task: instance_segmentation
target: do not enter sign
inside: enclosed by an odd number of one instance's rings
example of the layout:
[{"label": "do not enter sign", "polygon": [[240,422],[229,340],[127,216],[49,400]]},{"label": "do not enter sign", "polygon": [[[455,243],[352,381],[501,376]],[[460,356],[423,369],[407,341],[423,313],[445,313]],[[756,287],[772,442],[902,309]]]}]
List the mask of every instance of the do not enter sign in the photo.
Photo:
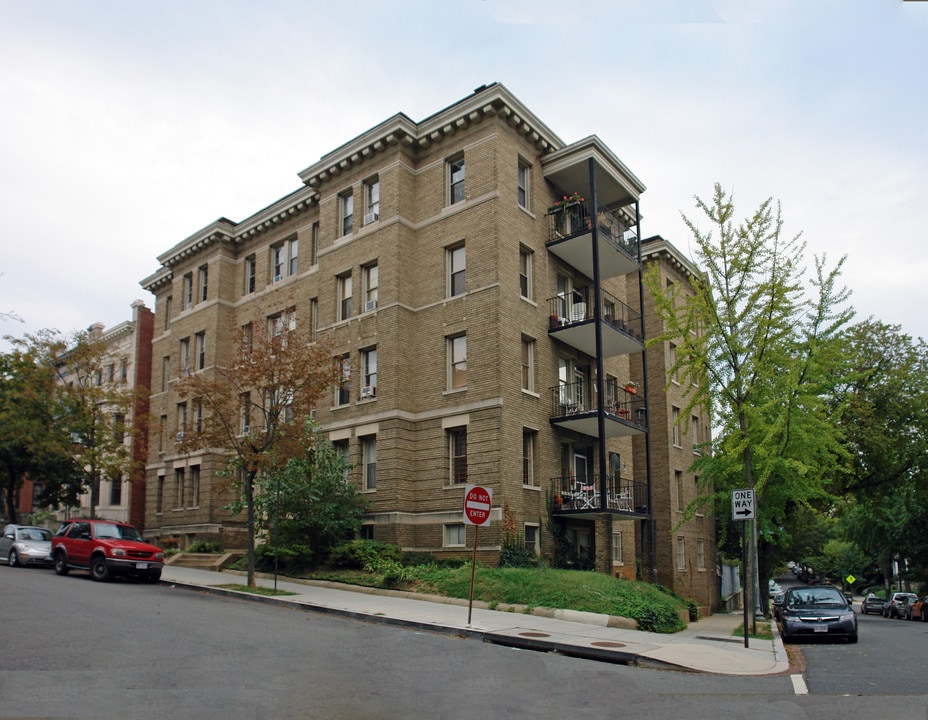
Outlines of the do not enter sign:
[{"label": "do not enter sign", "polygon": [[464,521],[468,524],[479,526],[489,525],[491,507],[492,491],[482,486],[476,485],[468,485],[465,487],[464,504]]}]

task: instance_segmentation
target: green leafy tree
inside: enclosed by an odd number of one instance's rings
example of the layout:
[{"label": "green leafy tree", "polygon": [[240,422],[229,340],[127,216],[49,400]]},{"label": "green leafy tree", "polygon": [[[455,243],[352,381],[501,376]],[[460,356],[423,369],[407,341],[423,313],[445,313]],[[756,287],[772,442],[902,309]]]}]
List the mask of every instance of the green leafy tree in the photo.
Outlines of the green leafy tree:
[{"label": "green leafy tree", "polygon": [[350,467],[343,454],[337,451],[319,428],[310,422],[306,427],[308,437],[306,453],[289,459],[283,468],[262,474],[257,481],[256,504],[258,529],[264,531],[268,543],[279,541],[279,547],[308,546],[316,557],[323,556],[336,545],[357,535],[360,529],[363,515],[369,506],[367,500],[346,477]]},{"label": "green leafy tree", "polygon": [[[751,613],[759,603],[758,543],[781,542],[786,519],[794,509],[829,502],[828,482],[840,469],[843,449],[835,424],[842,408],[830,403],[837,380],[834,372],[839,351],[836,336],[853,315],[844,305],[849,293],[838,285],[843,259],[830,269],[823,258],[816,258],[812,280],[806,280],[805,245],[798,236],[785,236],[780,208],[769,198],[744,220],[736,221],[734,200],[716,183],[711,200],[695,199],[709,229],[704,231],[696,220],[683,216],[692,235],[695,259],[704,274],[692,279],[693,294],[662,288],[656,268],[645,277],[664,330],[649,343],[675,342],[677,360],[669,372],[679,377],[688,391],[685,419],[695,407],[712,407],[715,435],[711,452],[703,453],[694,466],[703,488],[697,503],[707,503],[713,490],[722,497],[738,486],[755,490],[757,520],[751,524],[751,571],[755,600]],[[769,563],[770,552],[759,555]]]},{"label": "green leafy tree", "polygon": [[227,358],[218,358],[214,368],[182,377],[177,386],[179,395],[202,410],[201,422],[185,427],[181,448],[184,452],[207,448],[222,448],[227,454],[227,474],[236,486],[238,500],[231,505],[232,510],[246,513],[248,586],[255,587],[255,537],[258,520],[256,509],[256,480],[261,474],[281,471],[290,459],[305,454],[307,437],[304,429],[314,407],[335,381],[335,370],[329,348],[323,344],[310,341],[299,330],[257,321],[230,332],[234,350]]}]

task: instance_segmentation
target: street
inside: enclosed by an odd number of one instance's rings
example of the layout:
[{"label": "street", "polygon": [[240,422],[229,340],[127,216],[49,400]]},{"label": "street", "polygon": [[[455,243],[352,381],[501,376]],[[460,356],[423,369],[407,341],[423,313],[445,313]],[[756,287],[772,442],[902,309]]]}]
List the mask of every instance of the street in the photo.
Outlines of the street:
[{"label": "street", "polygon": [[[845,718],[857,715],[925,720],[928,701],[919,681],[920,665],[897,661],[924,648],[926,625],[870,617],[862,618],[860,644],[800,645],[808,660],[808,695],[796,695],[790,676],[727,677],[637,668],[501,647],[469,639],[410,630],[158,585],[127,582],[95,583],[83,572],[60,577],[47,570],[0,568],[0,605],[3,609],[3,651],[0,655],[0,718],[230,718],[599,718],[636,716],[669,720],[735,718]],[[856,676],[858,690],[845,687]]]}]

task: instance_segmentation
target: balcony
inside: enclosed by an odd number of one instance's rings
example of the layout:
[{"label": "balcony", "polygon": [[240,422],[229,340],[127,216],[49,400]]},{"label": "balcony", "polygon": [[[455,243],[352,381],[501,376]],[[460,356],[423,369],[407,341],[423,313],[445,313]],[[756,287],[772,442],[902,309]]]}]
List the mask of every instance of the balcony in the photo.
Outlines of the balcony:
[{"label": "balcony", "polygon": [[550,210],[548,214],[549,230],[548,249],[553,254],[588,277],[594,277],[592,245],[592,230],[595,222],[598,232],[600,279],[616,277],[639,270],[638,255],[638,237],[611,211],[599,203],[595,217],[588,210],[589,201],[578,201]]},{"label": "balcony", "polygon": [[[569,295],[557,296],[548,300],[550,336],[593,357],[597,356],[596,347],[594,312],[594,289],[590,287],[572,291]],[[641,336],[641,314],[605,291],[601,291],[599,300],[602,311],[602,346],[604,358],[641,352],[645,349]]]},{"label": "balcony", "polygon": [[[568,430],[592,437],[599,438],[598,405],[597,396],[588,382],[579,381],[572,383],[567,383],[551,388],[551,401],[550,422],[559,429]],[[626,391],[609,382],[606,389],[606,401],[604,411],[604,422],[605,438],[627,437],[642,434],[647,431],[647,410],[646,400],[643,395]]]},{"label": "balcony", "polygon": [[580,516],[597,512],[609,512],[639,516],[649,515],[647,484],[611,475],[606,478],[606,492],[603,496],[598,474],[579,478],[570,476],[552,478],[551,484],[554,501],[554,514],[562,516]]}]

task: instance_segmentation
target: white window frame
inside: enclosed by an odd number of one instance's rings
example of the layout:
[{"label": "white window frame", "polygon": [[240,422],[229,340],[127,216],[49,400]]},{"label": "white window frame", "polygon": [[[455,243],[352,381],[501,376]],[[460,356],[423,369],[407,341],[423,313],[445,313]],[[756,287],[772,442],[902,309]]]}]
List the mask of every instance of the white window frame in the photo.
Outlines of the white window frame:
[{"label": "white window frame", "polygon": [[700,537],[696,539],[696,564],[697,570],[705,570],[706,568],[705,539]]},{"label": "white window frame", "polygon": [[535,351],[536,345],[534,339],[523,337],[521,340],[521,376],[522,390],[531,393],[535,393]]},{"label": "white window frame", "polygon": [[518,162],[517,179],[517,202],[519,206],[526,210],[530,210],[531,171],[531,164],[520,158]]},{"label": "white window frame", "polygon": [[378,176],[364,182],[364,226],[379,220],[380,192],[380,184]]},{"label": "white window frame", "polygon": [[193,307],[194,292],[193,287],[193,272],[183,275],[183,305],[185,310],[189,309]]},{"label": "white window frame", "polygon": [[337,277],[337,320],[342,321],[350,319],[352,315],[353,281],[351,272],[350,271]]},{"label": "white window frame", "polygon": [[461,390],[467,388],[467,337],[465,333],[447,338],[447,390]]},{"label": "white window frame", "polygon": [[534,253],[523,246],[520,249],[520,270],[519,274],[520,282],[520,296],[528,300],[532,300],[533,294],[533,258]]},{"label": "white window frame", "polygon": [[446,173],[447,205],[453,205],[462,202],[466,199],[466,171],[465,158],[463,153],[450,157],[446,162]]},{"label": "white window frame", "polygon": [[624,553],[622,531],[613,531],[611,540],[612,544],[612,558],[613,564],[624,564]]},{"label": "white window frame", "polygon": [[191,372],[190,363],[190,340],[188,336],[180,340],[180,345],[181,375],[187,375]]},{"label": "white window frame", "polygon": [[370,435],[361,437],[362,466],[363,476],[363,484],[364,490],[376,490],[377,486],[377,456],[376,435]]},{"label": "white window frame", "polygon": [[198,302],[206,302],[208,291],[208,265],[204,265],[198,268]]},{"label": "white window frame", "polygon": [[674,484],[673,488],[674,502],[674,509],[678,514],[683,512],[685,500],[684,473],[679,470],[674,470]]},{"label": "white window frame", "polygon": [[338,196],[339,230],[339,237],[345,237],[351,235],[353,231],[354,201],[353,190],[349,190],[342,193]]},{"label": "white window frame", "polygon": [[244,294],[248,295],[254,293],[256,289],[256,274],[257,264],[255,255],[251,255],[245,258]]},{"label": "white window frame", "polygon": [[446,252],[447,292],[447,297],[456,297],[466,293],[466,247],[464,243],[459,243],[448,248]]},{"label": "white window frame", "polygon": [[676,560],[676,571],[686,571],[686,545],[684,536],[676,536],[675,550]]},{"label": "white window frame", "polygon": [[[526,522],[523,526],[523,534],[525,550],[533,552],[537,555],[540,554],[540,536],[541,536],[539,523],[534,523]],[[530,536],[534,537],[530,540]]]},{"label": "white window frame", "polygon": [[[449,465],[449,486],[466,485],[468,476],[467,425],[446,428]],[[459,441],[463,441],[463,448],[459,447]]]},{"label": "white window frame", "polygon": [[377,381],[377,349],[376,346],[361,351],[361,364],[363,387],[368,387],[372,388],[372,396],[376,397]]},{"label": "white window frame", "polygon": [[205,331],[202,331],[195,334],[195,369],[198,371],[205,369],[205,360],[206,346]]},{"label": "white window frame", "polygon": [[379,296],[379,268],[377,263],[371,263],[363,267],[362,272],[364,288],[364,297],[365,301],[364,310],[366,312],[373,311],[377,307]]},{"label": "white window frame", "polygon": [[522,451],[522,482],[524,487],[538,487],[535,472],[535,460],[537,441],[537,431],[529,428],[523,428]]},{"label": "white window frame", "polygon": [[449,523],[443,525],[443,547],[466,547],[466,525],[463,523]]},{"label": "white window frame", "polygon": [[335,389],[335,404],[338,408],[350,404],[351,365],[349,353],[345,353],[335,358],[338,365],[339,379]]},{"label": "white window frame", "polygon": [[680,407],[672,406],[671,418],[672,422],[672,442],[674,447],[682,448],[681,437],[681,430],[679,422],[680,418]]}]

